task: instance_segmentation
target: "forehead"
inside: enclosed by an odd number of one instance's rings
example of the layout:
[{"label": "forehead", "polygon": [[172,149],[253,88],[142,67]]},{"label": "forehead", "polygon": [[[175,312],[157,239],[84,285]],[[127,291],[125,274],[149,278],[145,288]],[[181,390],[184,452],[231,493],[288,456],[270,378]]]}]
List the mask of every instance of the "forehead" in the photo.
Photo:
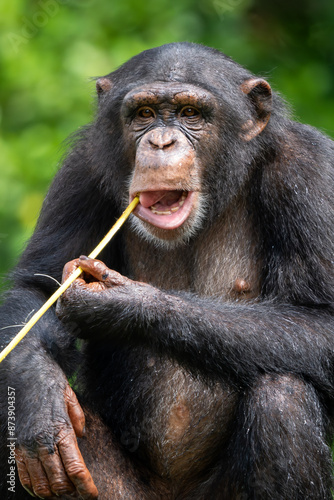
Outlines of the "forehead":
[{"label": "forehead", "polygon": [[136,107],[143,104],[148,104],[157,105],[161,103],[168,103],[175,105],[182,103],[197,105],[208,105],[213,103],[214,97],[209,91],[200,87],[190,84],[179,82],[154,82],[150,84],[139,86],[126,94],[124,98],[123,105],[126,107]]}]

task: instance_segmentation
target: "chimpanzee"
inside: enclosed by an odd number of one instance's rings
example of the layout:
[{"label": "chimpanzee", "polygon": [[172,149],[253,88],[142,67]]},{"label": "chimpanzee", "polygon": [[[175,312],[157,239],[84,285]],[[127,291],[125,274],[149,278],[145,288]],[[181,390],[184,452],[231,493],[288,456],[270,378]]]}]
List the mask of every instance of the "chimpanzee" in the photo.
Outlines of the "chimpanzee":
[{"label": "chimpanzee", "polygon": [[[82,499],[177,499],[280,500],[331,499],[332,477],[331,442],[333,431],[334,361],[333,313],[334,257],[333,239],[334,143],[315,129],[290,120],[283,102],[264,79],[255,77],[218,50],[189,43],[173,43],[140,53],[111,74],[97,80],[98,110],[94,123],[80,131],[45,200],[36,230],[12,276],[13,284],[1,312],[3,347],[19,328],[56,288],[65,264],[64,278],[80,265],[84,273],[1,364],[1,393],[4,436],[8,430],[7,412],[10,389],[15,401],[15,439],[17,467],[21,483],[33,497],[62,498],[78,493]],[[141,201],[127,223],[97,261],[86,257],[137,193]],[[8,441],[4,441],[2,498],[30,498],[17,481],[15,495],[9,491]]]}]

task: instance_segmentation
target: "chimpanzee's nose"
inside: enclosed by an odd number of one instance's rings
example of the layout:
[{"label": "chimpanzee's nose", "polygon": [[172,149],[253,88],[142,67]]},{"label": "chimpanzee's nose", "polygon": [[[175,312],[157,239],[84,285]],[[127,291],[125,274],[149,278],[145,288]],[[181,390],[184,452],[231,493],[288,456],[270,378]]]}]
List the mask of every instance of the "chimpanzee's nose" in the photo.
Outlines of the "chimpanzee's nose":
[{"label": "chimpanzee's nose", "polygon": [[166,149],[175,144],[176,140],[177,140],[172,130],[168,130],[167,128],[157,128],[150,133],[148,137],[148,141],[150,145],[154,148],[162,149]]}]

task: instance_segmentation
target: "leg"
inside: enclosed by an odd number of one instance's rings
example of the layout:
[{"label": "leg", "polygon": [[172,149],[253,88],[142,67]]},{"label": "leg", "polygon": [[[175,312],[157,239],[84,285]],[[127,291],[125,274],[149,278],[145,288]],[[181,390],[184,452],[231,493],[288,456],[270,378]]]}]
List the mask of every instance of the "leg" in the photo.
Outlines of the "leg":
[{"label": "leg", "polygon": [[119,447],[113,438],[112,434],[99,418],[88,410],[84,408],[86,417],[85,434],[87,436],[79,441],[79,446],[84,458],[86,465],[91,473],[99,492],[99,500],[121,500],[129,498],[136,500],[160,500],[170,498],[163,486],[153,475],[148,475],[147,471],[140,471],[125,454]]},{"label": "leg", "polygon": [[331,452],[326,440],[323,412],[316,394],[312,387],[292,376],[267,375],[263,377],[244,399],[240,405],[236,435],[228,455],[230,486],[230,498],[241,500],[315,500],[331,500],[332,472]]}]

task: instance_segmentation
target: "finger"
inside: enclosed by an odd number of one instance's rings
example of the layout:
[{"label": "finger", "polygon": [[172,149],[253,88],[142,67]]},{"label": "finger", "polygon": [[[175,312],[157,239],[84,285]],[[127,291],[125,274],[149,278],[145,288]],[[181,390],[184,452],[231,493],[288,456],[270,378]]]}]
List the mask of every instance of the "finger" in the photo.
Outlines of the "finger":
[{"label": "finger", "polygon": [[67,474],[69,478],[75,486],[78,492],[83,500],[92,500],[98,498],[98,491],[88,470],[85,464],[77,443],[74,433],[69,433],[64,436],[58,444],[58,449]]},{"label": "finger", "polygon": [[123,285],[132,281],[123,276],[119,273],[109,268],[101,261],[95,259],[91,259],[85,256],[81,256],[79,259],[79,264],[85,273],[89,273],[96,279],[101,282],[105,283],[105,285],[110,287],[115,286]]},{"label": "finger", "polygon": [[42,464],[48,479],[49,485],[52,492],[58,496],[68,494],[75,493],[75,488],[73,484],[69,479],[64,469],[63,464],[59,455],[58,449],[55,450],[54,453],[50,453],[50,451],[47,447],[43,446],[39,448],[39,458]]},{"label": "finger", "polygon": [[108,277],[111,271],[102,261],[95,259],[91,259],[85,256],[80,256],[79,260],[79,264],[82,269],[87,273],[91,275],[99,281],[105,281]]},{"label": "finger", "polygon": [[32,485],[28,471],[24,462],[23,455],[22,451],[21,450],[17,448],[15,451],[16,460],[18,475],[19,475],[19,479],[23,487],[31,496],[35,496],[32,492]]},{"label": "finger", "polygon": [[74,392],[68,384],[65,390],[65,402],[67,407],[67,411],[71,421],[72,425],[77,437],[83,437],[85,424],[85,417],[82,409],[80,405]]},{"label": "finger", "polygon": [[79,259],[75,259],[65,264],[63,271],[62,278],[62,283],[67,280],[70,276],[79,266]]},{"label": "finger", "polygon": [[37,456],[32,456],[25,451],[21,449],[24,462],[31,481],[31,488],[29,488],[37,497],[42,498],[49,498],[54,496],[50,488],[48,479],[40,461]]}]

